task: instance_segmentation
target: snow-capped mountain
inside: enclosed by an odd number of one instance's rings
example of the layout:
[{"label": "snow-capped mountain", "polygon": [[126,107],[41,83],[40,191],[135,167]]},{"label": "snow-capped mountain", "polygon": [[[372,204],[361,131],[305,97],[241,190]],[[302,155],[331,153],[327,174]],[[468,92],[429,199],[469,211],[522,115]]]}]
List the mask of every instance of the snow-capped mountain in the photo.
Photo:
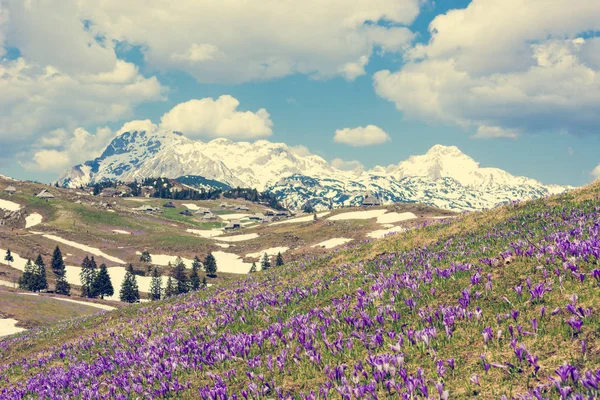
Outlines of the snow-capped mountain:
[{"label": "snow-capped mountain", "polygon": [[105,180],[133,181],[149,177],[177,178],[184,176],[196,176],[224,183],[230,186],[250,187],[273,192],[290,208],[299,208],[309,201],[318,208],[325,208],[359,204],[367,193],[375,193],[385,202],[419,202],[454,210],[475,210],[492,207],[513,200],[535,198],[564,191],[566,187],[544,185],[537,181],[526,177],[516,177],[498,168],[481,168],[478,163],[454,146],[435,145],[424,155],[413,156],[398,164],[366,170],[343,171],[335,168],[322,158],[315,155],[301,155],[285,144],[260,140],[253,143],[217,139],[207,143],[192,140],[175,131],[135,131],[123,133],[113,140],[100,157],[69,169],[59,178],[58,183],[69,188]]}]

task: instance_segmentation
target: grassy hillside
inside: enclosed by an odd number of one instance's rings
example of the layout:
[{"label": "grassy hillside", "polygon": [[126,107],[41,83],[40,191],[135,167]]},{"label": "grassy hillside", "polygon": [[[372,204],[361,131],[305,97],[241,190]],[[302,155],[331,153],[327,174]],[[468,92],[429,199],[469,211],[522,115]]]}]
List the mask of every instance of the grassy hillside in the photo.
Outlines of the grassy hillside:
[{"label": "grassy hillside", "polygon": [[233,398],[364,399],[392,397],[417,398],[517,398],[585,398],[597,398],[600,375],[600,268],[600,184],[559,197],[507,206],[492,211],[465,215],[456,221],[438,223],[318,258],[231,281],[225,285],[147,305],[135,305],[108,313],[11,337],[0,342],[0,396],[6,398],[133,398],[229,399]]}]

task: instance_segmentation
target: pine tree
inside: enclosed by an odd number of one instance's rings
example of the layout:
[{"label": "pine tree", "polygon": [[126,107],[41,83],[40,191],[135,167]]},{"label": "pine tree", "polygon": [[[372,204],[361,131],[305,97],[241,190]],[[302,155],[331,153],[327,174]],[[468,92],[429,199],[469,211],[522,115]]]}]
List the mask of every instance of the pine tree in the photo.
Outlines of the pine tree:
[{"label": "pine tree", "polygon": [[7,249],[6,254],[4,258],[4,259],[9,265],[9,267],[14,260],[14,257],[13,257],[10,249]]},{"label": "pine tree", "polygon": [[150,287],[149,299],[153,301],[160,300],[162,296],[162,278],[159,273],[157,268],[155,267],[153,271]]},{"label": "pine tree", "polygon": [[141,262],[150,263],[152,262],[152,258],[150,254],[146,249],[144,252],[142,252],[140,259]]},{"label": "pine tree", "polygon": [[30,259],[29,259],[25,265],[23,274],[20,278],[18,282],[19,288],[25,290],[31,290],[32,284],[34,277],[34,267]]},{"label": "pine tree", "polygon": [[202,288],[207,288],[208,286],[207,282],[206,277],[203,277],[201,285]]},{"label": "pine tree", "polygon": [[276,265],[277,267],[282,266],[284,265],[284,261],[282,256],[280,251],[277,255],[276,260]]},{"label": "pine tree", "polygon": [[190,283],[191,289],[195,291],[199,289],[200,285],[200,281],[198,273],[198,271],[201,267],[201,263],[198,257],[196,256],[195,255],[192,265],[192,270],[190,276]]},{"label": "pine tree", "polygon": [[99,297],[104,300],[104,296],[112,296],[114,293],[114,291],[110,276],[108,273],[107,268],[105,264],[101,264],[98,272],[92,285],[93,289],[92,290],[95,296],[93,297]]},{"label": "pine tree", "polygon": [[177,294],[177,289],[173,280],[171,276],[169,276],[167,280],[165,291],[165,297],[167,298]]},{"label": "pine tree", "polygon": [[263,271],[267,270],[271,268],[271,263],[267,253],[264,253],[264,255],[261,264],[261,268]]},{"label": "pine tree", "polygon": [[95,296],[93,284],[96,278],[97,272],[97,266],[93,256],[90,260],[87,255],[82,262],[82,269],[80,274],[81,288],[81,293],[82,297],[94,298]]},{"label": "pine tree", "polygon": [[205,271],[208,275],[213,277],[216,276],[216,271],[217,273],[218,269],[215,257],[212,254],[208,254],[205,259],[204,263],[204,267]]},{"label": "pine tree", "polygon": [[62,254],[58,246],[54,250],[51,262],[51,267],[56,279],[55,288],[55,292],[58,294],[70,296],[70,286],[66,279],[66,269],[62,255]]},{"label": "pine tree", "polygon": [[33,277],[30,286],[30,290],[34,292],[39,292],[48,288],[45,265],[41,256],[39,254],[34,264]]},{"label": "pine tree", "polygon": [[185,268],[185,264],[181,258],[182,257],[177,257],[173,271],[172,270],[173,277],[176,281],[177,291],[178,294],[185,293],[189,292],[189,280],[186,274]]},{"label": "pine tree", "polygon": [[256,262],[253,262],[250,270],[249,273],[253,273],[257,272],[257,269]]},{"label": "pine tree", "polygon": [[126,270],[126,273],[121,286],[120,293],[120,300],[124,302],[133,303],[137,302],[140,299],[138,287],[132,264],[129,264]]}]

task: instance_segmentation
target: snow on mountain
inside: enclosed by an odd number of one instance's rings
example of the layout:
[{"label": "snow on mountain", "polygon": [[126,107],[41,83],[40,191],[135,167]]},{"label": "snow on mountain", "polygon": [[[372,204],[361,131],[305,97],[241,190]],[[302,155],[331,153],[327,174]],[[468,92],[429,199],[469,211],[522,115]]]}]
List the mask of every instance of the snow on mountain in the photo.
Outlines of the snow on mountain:
[{"label": "snow on mountain", "polygon": [[106,180],[134,181],[149,177],[178,178],[184,176],[196,176],[224,183],[230,186],[250,187],[273,192],[290,208],[301,208],[308,200],[318,209],[347,205],[359,205],[367,193],[375,193],[385,202],[421,202],[443,208],[459,210],[479,210],[514,200],[534,198],[561,192],[568,188],[557,186],[546,186],[535,180],[524,177],[516,177],[498,168],[481,168],[477,162],[454,146],[435,145],[426,154],[414,156],[395,165],[367,170],[343,171],[335,168],[319,156],[298,154],[285,144],[260,140],[253,143],[216,139],[206,143],[189,139],[175,131],[135,131],[124,133],[114,139],[100,157],[69,169],[59,178],[58,183],[70,188]]}]

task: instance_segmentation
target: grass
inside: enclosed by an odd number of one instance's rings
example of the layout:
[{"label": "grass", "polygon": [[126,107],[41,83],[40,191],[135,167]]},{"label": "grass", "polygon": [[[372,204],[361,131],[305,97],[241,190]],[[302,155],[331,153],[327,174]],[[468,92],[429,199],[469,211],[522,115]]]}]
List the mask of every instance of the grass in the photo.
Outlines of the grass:
[{"label": "grass", "polygon": [[[264,382],[298,399],[331,383],[330,398],[341,398],[335,387],[367,385],[375,379],[377,369],[368,364],[378,357],[398,356],[394,347],[402,337],[402,371],[415,378],[421,374],[431,396],[436,393],[432,383],[441,382],[452,398],[498,398],[502,395],[513,397],[532,391],[536,386],[548,383],[556,368],[566,361],[583,371],[599,367],[600,349],[599,286],[589,273],[600,265],[597,257],[576,258],[577,270],[586,274],[585,281],[567,271],[562,259],[551,258],[551,252],[536,258],[535,251],[555,243],[553,232],[565,232],[577,241],[585,240],[597,219],[600,184],[559,197],[503,207],[489,212],[468,214],[450,223],[438,223],[302,263],[229,281],[224,285],[153,304],[133,306],[83,320],[76,330],[70,325],[54,327],[11,344],[1,354],[5,363],[48,354],[53,343],[68,341],[77,351],[66,361],[52,363],[68,370],[77,359],[92,363],[99,353],[110,359],[129,352],[147,351],[150,355],[179,361],[172,376],[191,386],[169,393],[174,398],[197,399],[205,386],[216,388],[224,381],[228,397],[256,386],[264,388]],[[577,294],[577,306],[592,309],[592,314],[584,318],[581,332],[573,331],[565,321],[572,316],[566,305],[573,304],[573,294]],[[26,371],[15,365],[3,373],[8,385],[19,385],[33,374],[48,372],[43,365]],[[516,342],[538,358],[539,370],[525,358],[519,360],[511,344],[510,330],[517,331]],[[514,257],[511,263],[494,268],[481,261],[512,250]],[[543,281],[553,289],[538,300],[530,298],[528,289]],[[187,354],[203,357],[223,353],[223,357],[194,367]],[[457,369],[438,374],[438,362],[454,358]],[[284,369],[270,368],[268,363],[285,352],[287,356]],[[374,389],[378,397],[391,396],[384,381],[377,381]],[[112,372],[106,371],[98,379],[117,374],[131,375],[131,369],[116,366]],[[239,336],[248,338],[247,353],[234,350]],[[345,366],[344,379],[330,377],[327,370]],[[459,300],[467,290],[470,294],[469,304],[461,309]],[[486,343],[481,331],[491,327],[494,337]],[[551,385],[543,389],[545,397],[558,397]],[[301,232],[316,228],[311,224],[297,227]],[[143,380],[142,389],[157,387]],[[516,248],[533,252],[516,255]],[[479,385],[472,382],[473,374],[479,375]],[[587,351],[582,354],[581,341],[586,341]],[[325,220],[318,229],[330,229]],[[356,368],[363,368],[365,373],[353,374]],[[572,382],[573,390],[586,391]],[[422,392],[412,392],[414,398],[422,397]],[[151,368],[140,361],[139,369]],[[514,289],[523,286],[522,296]],[[538,320],[537,332],[531,321]],[[498,364],[487,371],[485,365]],[[446,318],[457,313],[450,323]],[[190,353],[179,349],[196,349]]]}]

